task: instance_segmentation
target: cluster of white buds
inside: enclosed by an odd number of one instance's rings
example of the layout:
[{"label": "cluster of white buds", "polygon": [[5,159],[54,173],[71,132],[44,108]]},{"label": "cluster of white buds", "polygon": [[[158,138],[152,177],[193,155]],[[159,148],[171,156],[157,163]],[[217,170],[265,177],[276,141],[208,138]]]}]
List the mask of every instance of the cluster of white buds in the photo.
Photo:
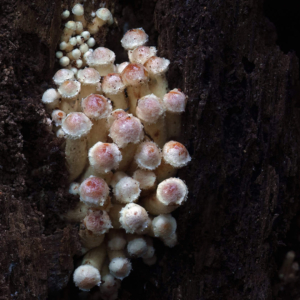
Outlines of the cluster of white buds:
[{"label": "cluster of white buds", "polygon": [[[79,233],[81,239],[83,259],[81,265],[75,270],[73,278],[76,286],[85,292],[95,286],[99,286],[102,299],[117,299],[120,281],[129,275],[132,268],[130,259],[141,258],[144,263],[151,266],[157,262],[152,238],[157,237],[168,247],[174,247],[177,243],[177,223],[171,213],[187,200],[188,188],[182,180],[175,177],[178,169],[187,165],[192,160],[185,146],[173,139],[180,135],[181,125],[181,114],[185,111],[186,97],[179,89],[169,90],[165,74],[170,63],[167,59],[156,56],[156,48],[145,46],[149,38],[142,28],[129,30],[121,40],[122,45],[128,53],[129,61],[114,66],[115,54],[102,46],[92,51],[91,34],[98,32],[105,23],[109,25],[114,21],[108,9],[100,8],[90,25],[84,18],[82,4],[76,4],[72,10],[75,21],[67,21],[60,46],[64,53],[57,52],[61,65],[69,67],[57,71],[52,79],[58,88],[46,90],[41,100],[52,113],[52,118],[57,136],[65,139],[65,154],[70,176],[69,194],[78,195],[80,201],[75,209],[68,212],[63,216],[68,222],[81,222]],[[65,11],[62,18],[68,18],[70,14]],[[76,62],[81,59],[82,65]],[[80,49],[73,49],[77,45]]]}]

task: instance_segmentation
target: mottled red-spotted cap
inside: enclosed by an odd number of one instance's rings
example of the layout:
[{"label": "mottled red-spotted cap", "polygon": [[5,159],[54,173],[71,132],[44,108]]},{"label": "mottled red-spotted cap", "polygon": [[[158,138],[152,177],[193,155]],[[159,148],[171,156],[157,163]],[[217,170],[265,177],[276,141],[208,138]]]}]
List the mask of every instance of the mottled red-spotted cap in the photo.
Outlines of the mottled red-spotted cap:
[{"label": "mottled red-spotted cap", "polygon": [[97,47],[87,58],[87,64],[91,67],[103,66],[113,64],[115,60],[115,53],[107,48],[103,47]]},{"label": "mottled red-spotted cap", "polygon": [[53,120],[56,126],[61,126],[62,124],[62,120],[66,117],[66,113],[64,111],[57,109],[58,110],[54,110],[51,115],[52,119],[52,122]]},{"label": "mottled red-spotted cap", "polygon": [[109,100],[105,97],[101,95],[96,94],[92,94],[82,100],[81,104],[83,112],[90,118],[96,120],[107,118],[107,116],[111,113],[112,109],[111,101]]},{"label": "mottled red-spotted cap", "polygon": [[170,62],[168,59],[153,56],[149,58],[144,65],[147,70],[148,71],[150,76],[153,75],[160,75],[165,73],[168,69]]},{"label": "mottled red-spotted cap", "polygon": [[159,118],[165,114],[165,108],[162,100],[153,94],[151,94],[143,97],[139,99],[137,103],[136,113],[137,117],[146,123],[151,124],[156,123]]},{"label": "mottled red-spotted cap", "polygon": [[187,102],[186,95],[183,93],[178,89],[173,89],[163,97],[163,101],[168,112],[177,113],[181,113],[185,111],[186,103]]},{"label": "mottled red-spotted cap", "polygon": [[87,206],[92,207],[100,207],[104,205],[109,195],[109,188],[106,182],[101,178],[95,177],[96,176],[91,176],[83,181],[80,186],[80,201],[84,202]]},{"label": "mottled red-spotted cap", "polygon": [[112,228],[112,226],[111,221],[107,212],[103,210],[97,210],[95,211],[90,209],[87,214],[85,218],[83,220],[85,227],[96,235],[100,235],[104,234],[110,230],[108,229]]},{"label": "mottled red-spotted cap", "polygon": [[135,117],[130,114],[128,114],[114,121],[111,127],[110,126],[110,131],[109,135],[112,139],[118,146],[119,148],[123,148],[129,144],[130,143],[138,144],[144,137],[143,126],[138,118]]},{"label": "mottled red-spotted cap", "polygon": [[132,50],[135,48],[139,46],[145,45],[148,41],[148,36],[145,32],[143,28],[139,28],[135,29],[132,29],[127,31],[121,40],[122,47],[126,50]]},{"label": "mottled red-spotted cap", "polygon": [[149,80],[148,73],[144,66],[140,64],[128,64],[122,72],[121,74],[123,82],[126,86],[139,86],[148,82]]},{"label": "mottled red-spotted cap", "polygon": [[81,89],[81,85],[79,81],[73,80],[69,79],[71,80],[66,80],[59,86],[58,91],[63,98],[68,99],[68,98],[70,99],[78,95]]},{"label": "mottled red-spotted cap", "polygon": [[82,83],[80,84],[87,85],[96,85],[99,81],[100,83],[100,77],[101,79],[99,72],[93,68],[86,68],[82,70],[80,70],[78,71],[77,76],[78,81]]},{"label": "mottled red-spotted cap", "polygon": [[162,156],[161,150],[159,148],[156,143],[152,142],[142,142],[138,147],[134,159],[135,157],[135,162],[137,163],[140,168],[148,170],[154,170],[159,166],[161,162]]},{"label": "mottled red-spotted cap", "polygon": [[104,93],[107,94],[117,94],[124,91],[126,86],[125,85],[122,80],[121,75],[117,73],[110,73],[103,78],[102,83],[102,88]]},{"label": "mottled red-spotted cap", "polygon": [[163,150],[163,157],[166,162],[176,168],[180,168],[186,166],[191,160],[191,158],[188,152],[188,151],[184,145],[178,142],[174,141],[169,141],[164,145]]},{"label": "mottled red-spotted cap", "polygon": [[53,80],[56,85],[60,85],[66,80],[72,79],[74,78],[74,74],[71,70],[67,69],[59,69],[55,74],[53,78]]},{"label": "mottled red-spotted cap", "polygon": [[156,47],[140,46],[133,50],[129,50],[128,53],[129,59],[131,63],[136,63],[143,64],[151,57],[156,55],[157,51]]},{"label": "mottled red-spotted cap", "polygon": [[62,128],[68,138],[74,139],[78,139],[88,134],[92,127],[92,123],[88,117],[83,113],[79,112],[74,112],[70,113],[63,119],[62,124]]},{"label": "mottled red-spotted cap", "polygon": [[107,143],[97,142],[89,151],[89,162],[93,169],[102,174],[107,173],[114,169],[118,169],[119,163],[122,159],[122,155],[118,147],[113,143]]},{"label": "mottled red-spotted cap", "polygon": [[187,186],[186,185],[181,179],[177,178],[169,178],[163,181],[158,185],[156,195],[158,200],[162,203],[167,206],[178,206],[182,204],[187,200],[188,190]]}]

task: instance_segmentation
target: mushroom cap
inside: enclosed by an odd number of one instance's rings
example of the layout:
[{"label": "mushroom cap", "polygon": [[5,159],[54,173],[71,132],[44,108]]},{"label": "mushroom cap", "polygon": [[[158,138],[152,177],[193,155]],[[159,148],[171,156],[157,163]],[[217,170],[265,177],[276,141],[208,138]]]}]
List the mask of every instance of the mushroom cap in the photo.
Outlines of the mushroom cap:
[{"label": "mushroom cap", "polygon": [[151,222],[145,209],[141,206],[137,204],[133,203],[128,203],[120,212],[120,218],[119,220],[121,224],[121,227],[128,233],[130,233],[143,234],[148,227],[150,223]]},{"label": "mushroom cap", "polygon": [[79,192],[80,184],[76,182],[72,182],[69,186],[69,193],[73,195],[79,195]]},{"label": "mushroom cap", "polygon": [[156,55],[157,51],[156,47],[140,46],[133,50],[129,50],[128,53],[129,59],[131,63],[136,63],[143,64],[151,57]]},{"label": "mushroom cap", "polygon": [[58,91],[63,98],[67,99],[71,99],[78,95],[81,89],[81,85],[78,81],[70,79],[71,80],[66,80],[59,86]]},{"label": "mushroom cap", "polygon": [[88,134],[92,127],[92,123],[88,117],[83,113],[79,112],[74,112],[70,113],[63,119],[62,124],[62,128],[63,130],[66,134],[67,138],[76,139],[78,139]]},{"label": "mushroom cap", "polygon": [[165,114],[165,108],[162,100],[153,94],[151,94],[143,97],[138,100],[136,109],[136,113],[137,117],[146,123],[151,124],[156,123],[159,118]]},{"label": "mushroom cap", "polygon": [[124,69],[121,74],[122,79],[124,84],[127,86],[139,86],[148,82],[149,80],[148,73],[144,66],[140,64],[128,64]]},{"label": "mushroom cap", "polygon": [[155,170],[161,163],[162,155],[161,151],[155,142],[142,142],[138,147],[136,151],[134,159],[140,168],[148,170]]},{"label": "mushroom cap", "polygon": [[122,109],[117,109],[113,111],[112,111],[109,116],[108,115],[107,122],[108,128],[110,128],[115,120],[116,120],[129,114]]},{"label": "mushroom cap", "polygon": [[82,16],[84,13],[84,9],[83,5],[82,5],[78,3],[78,4],[75,5],[72,9],[72,13],[77,16]]},{"label": "mushroom cap", "polygon": [[66,80],[72,79],[74,78],[74,74],[71,70],[67,69],[59,69],[55,74],[53,78],[53,80],[56,85],[60,85]]},{"label": "mushroom cap", "polygon": [[132,266],[130,261],[128,260],[130,259],[119,257],[117,257],[112,259],[109,265],[109,269],[111,273],[115,278],[123,280],[121,279],[123,279],[129,275],[132,269]]},{"label": "mushroom cap", "polygon": [[[94,85],[100,82],[101,77],[98,71],[93,68],[86,68],[82,70],[80,70],[78,71],[77,76],[78,81],[82,83],[84,85]],[[77,48],[76,50],[78,50]]]},{"label": "mushroom cap", "polygon": [[73,278],[75,284],[80,290],[84,291],[88,291],[95,286],[100,286],[101,280],[101,276],[98,269],[90,265],[81,265],[74,271]]},{"label": "mushroom cap", "polygon": [[164,58],[153,56],[149,58],[144,65],[147,70],[148,71],[150,76],[161,75],[167,72],[170,62],[169,60]]},{"label": "mushroom cap", "polygon": [[166,238],[172,235],[172,234],[176,232],[177,227],[177,223],[175,218],[170,214],[163,214],[156,216],[152,221],[152,226],[153,232],[156,238],[157,237]]},{"label": "mushroom cap", "polygon": [[177,113],[181,113],[185,111],[185,109],[187,101],[185,94],[183,93],[178,89],[173,89],[163,97],[163,101],[168,112]]},{"label": "mushroom cap", "polygon": [[109,195],[109,188],[105,181],[101,178],[95,177],[96,176],[91,176],[83,181],[80,186],[80,201],[84,202],[87,206],[92,207],[100,207],[104,205]]},{"label": "mushroom cap", "polygon": [[108,25],[112,25],[114,21],[113,18],[113,17],[110,11],[106,8],[101,8],[97,10],[96,13],[97,18],[101,19],[102,20],[108,24]]},{"label": "mushroom cap", "polygon": [[89,156],[89,162],[93,169],[102,174],[107,173],[114,169],[118,169],[119,163],[122,159],[122,155],[119,149],[116,144],[110,143],[106,143],[98,142],[91,148],[90,148],[88,156]]},{"label": "mushroom cap", "polygon": [[91,67],[104,66],[109,65],[114,63],[115,59],[115,53],[107,48],[103,47],[97,47],[87,58],[87,64]]},{"label": "mushroom cap", "polygon": [[133,179],[137,180],[139,182],[141,191],[142,190],[146,190],[154,186],[155,185],[156,177],[155,173],[151,171],[138,169],[138,170],[135,171],[133,175]]},{"label": "mushroom cap", "polygon": [[129,64],[129,62],[124,62],[120,64],[118,64],[116,65],[117,69],[118,74],[119,73],[123,73],[122,72]]},{"label": "mushroom cap", "polygon": [[64,111],[57,109],[58,110],[53,110],[52,114],[51,115],[52,119],[54,122],[56,126],[61,126],[62,124],[62,120],[66,117],[66,113]]},{"label": "mushroom cap", "polygon": [[129,203],[135,202],[137,201],[139,197],[141,192],[139,182],[128,176],[127,176],[120,179],[115,186],[113,191],[116,199],[119,202],[124,204]]},{"label": "mushroom cap", "polygon": [[110,186],[114,188],[119,181],[123,178],[128,176],[125,172],[121,171],[116,171],[118,172],[115,172],[110,182]]},{"label": "mushroom cap", "polygon": [[46,90],[43,95],[42,98],[42,102],[45,104],[50,104],[57,105],[60,98],[60,94],[53,88],[49,88],[51,89]]},{"label": "mushroom cap", "polygon": [[163,150],[163,157],[165,161],[166,162],[176,168],[180,168],[186,166],[191,160],[191,158],[188,152],[188,151],[184,145],[178,142],[174,141],[169,141],[164,145]]},{"label": "mushroom cap", "polygon": [[186,185],[181,179],[177,178],[168,178],[160,183],[157,188],[156,195],[158,200],[165,205],[170,206],[174,205],[177,206],[183,204],[187,199],[188,193],[188,189]]},{"label": "mushroom cap", "polygon": [[111,221],[107,212],[103,210],[98,210],[94,211],[90,209],[87,214],[83,220],[83,222],[86,228],[91,231],[96,235],[101,235],[107,233],[112,226]]},{"label": "mushroom cap", "polygon": [[81,100],[83,101],[81,103],[81,104],[83,112],[90,118],[96,120],[107,118],[107,116],[111,113],[112,109],[111,101],[109,100],[105,97],[101,95],[96,94],[92,94]]},{"label": "mushroom cap", "polygon": [[143,28],[138,28],[136,29],[132,29],[127,31],[121,40],[122,47],[126,49],[124,50],[132,50],[137,47],[140,46],[145,45],[148,41],[148,36],[145,32]]},{"label": "mushroom cap", "polygon": [[104,93],[110,95],[108,94],[112,94],[114,95],[124,91],[126,86],[125,85],[122,80],[121,75],[117,73],[110,73],[103,78],[102,83],[102,88]]},{"label": "mushroom cap", "polygon": [[76,29],[76,23],[73,21],[69,21],[65,24],[65,28],[71,30],[75,31]]},{"label": "mushroom cap", "polygon": [[128,242],[127,247],[128,254],[131,256],[137,257],[141,257],[146,254],[147,250],[147,245],[146,240],[142,237],[137,237],[139,238],[134,238],[134,239]]}]

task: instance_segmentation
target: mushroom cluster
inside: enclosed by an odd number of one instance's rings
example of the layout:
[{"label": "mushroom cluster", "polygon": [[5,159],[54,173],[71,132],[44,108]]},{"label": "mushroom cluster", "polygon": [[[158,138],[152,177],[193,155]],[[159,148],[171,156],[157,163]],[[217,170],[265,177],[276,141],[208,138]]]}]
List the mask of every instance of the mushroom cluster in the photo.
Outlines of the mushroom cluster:
[{"label": "mushroom cluster", "polygon": [[[52,79],[58,88],[47,90],[41,99],[51,113],[56,135],[65,140],[65,154],[70,176],[69,193],[79,196],[78,204],[75,209],[65,213],[64,219],[70,222],[80,222],[79,235],[81,239],[83,256],[81,265],[75,270],[73,278],[76,286],[83,291],[88,291],[95,286],[99,286],[102,299],[117,299],[120,281],[129,275],[132,268],[131,259],[142,258],[144,263],[151,266],[157,262],[152,238],[157,237],[168,247],[174,247],[177,242],[177,221],[170,213],[187,201],[188,189],[184,181],[176,177],[177,170],[187,165],[191,158],[185,146],[174,140],[181,135],[181,115],[185,111],[186,97],[178,88],[169,91],[166,75],[170,61],[156,56],[157,48],[146,46],[149,37],[142,28],[128,30],[120,42],[128,54],[129,61],[118,65],[114,65],[115,55],[110,49],[102,47],[91,49],[96,44],[92,36],[106,24],[111,25],[114,21],[109,9],[99,8],[90,24],[84,19],[82,4],[76,4],[72,10],[74,21],[67,21],[56,56],[64,69],[58,70]],[[61,17],[69,19],[70,13],[66,10]]]}]

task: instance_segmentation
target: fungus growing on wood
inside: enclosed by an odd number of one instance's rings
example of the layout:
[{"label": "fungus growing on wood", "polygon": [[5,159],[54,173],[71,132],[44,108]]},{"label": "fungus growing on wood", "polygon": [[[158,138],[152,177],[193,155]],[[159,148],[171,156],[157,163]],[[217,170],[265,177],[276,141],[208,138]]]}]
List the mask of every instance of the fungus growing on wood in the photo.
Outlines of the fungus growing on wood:
[{"label": "fungus growing on wood", "polygon": [[59,86],[66,80],[74,79],[74,74],[71,70],[65,69],[59,69],[55,74],[53,78],[54,83],[58,86]]},{"label": "fungus growing on wood", "polygon": [[60,107],[64,112],[68,113],[77,111],[78,103],[78,96],[80,92],[81,88],[81,83],[75,80],[66,80],[59,86],[58,91],[62,98],[62,102]]},{"label": "fungus growing on wood", "polygon": [[124,177],[118,181],[113,190],[113,193],[115,197],[117,202],[124,204],[135,202],[137,201],[139,197],[141,192],[139,182],[130,177],[126,176]]},{"label": "fungus growing on wood", "polygon": [[116,278],[122,280],[129,275],[132,269],[132,267],[131,263],[128,258],[126,258],[124,251],[120,250],[118,251],[108,251],[108,255],[110,260],[109,269],[111,274]]},{"label": "fungus growing on wood", "polygon": [[111,25],[113,24],[113,18],[111,13],[108,9],[104,8],[101,8],[96,11],[96,16],[92,21],[92,23],[88,25],[88,31],[92,34],[94,34],[98,32],[100,28],[106,24]]},{"label": "fungus growing on wood", "polygon": [[87,58],[87,64],[91,67],[95,68],[99,73],[101,76],[105,76],[110,73],[114,73],[114,68],[115,54],[114,52],[108,49],[103,47],[99,47],[94,50]]},{"label": "fungus growing on wood", "polygon": [[87,214],[83,220],[83,223],[88,230],[92,232],[96,235],[102,235],[108,232],[110,228],[112,228],[111,220],[110,219],[108,213],[104,210],[95,210],[89,209],[87,213]]},{"label": "fungus growing on wood", "polygon": [[121,43],[122,47],[126,50],[132,50],[137,47],[145,45],[148,41],[148,36],[145,32],[143,28],[138,28],[136,29],[132,29],[127,31],[123,37],[121,41]]},{"label": "fungus growing on wood", "polygon": [[156,176],[154,172],[146,170],[139,169],[135,171],[132,178],[139,182],[140,188],[142,192],[141,193],[142,196],[148,194],[155,189],[156,185]]},{"label": "fungus growing on wood", "polygon": [[142,65],[151,57],[156,55],[157,51],[156,47],[139,46],[133,50],[129,50],[128,52],[128,56],[131,63],[135,63],[142,64]]},{"label": "fungus growing on wood", "polygon": [[110,250],[115,251],[121,250],[124,249],[127,243],[125,235],[125,231],[121,229],[113,229],[109,231],[107,237],[108,237],[108,241],[107,245]]},{"label": "fungus growing on wood", "polygon": [[58,107],[59,105],[59,101],[61,96],[60,95],[55,89],[51,88],[47,90],[46,90],[43,95],[42,97],[42,101],[45,105],[48,110],[54,109]]}]

